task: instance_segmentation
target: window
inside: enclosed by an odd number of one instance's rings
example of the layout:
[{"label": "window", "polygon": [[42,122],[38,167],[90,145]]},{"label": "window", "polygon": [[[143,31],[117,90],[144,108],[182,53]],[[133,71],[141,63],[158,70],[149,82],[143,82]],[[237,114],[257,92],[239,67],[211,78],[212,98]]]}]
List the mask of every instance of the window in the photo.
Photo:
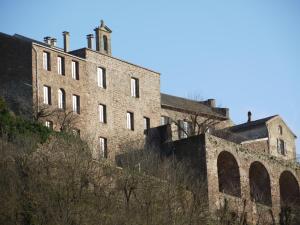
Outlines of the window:
[{"label": "window", "polygon": [[104,35],[103,38],[103,47],[104,51],[106,51],[107,53],[108,49],[108,40],[106,35]]},{"label": "window", "polygon": [[163,125],[170,124],[170,118],[166,116],[161,116],[161,123],[159,124]]},{"label": "window", "polygon": [[59,89],[58,92],[58,108],[61,109],[65,109],[66,107],[65,93],[64,89]]},{"label": "window", "polygon": [[150,118],[146,117],[143,118],[144,122],[143,120],[144,124],[144,130],[148,130],[150,127]]},{"label": "window", "polygon": [[108,157],[107,150],[107,139],[102,137],[100,137],[99,140],[99,145],[100,155],[102,158],[106,158]]},{"label": "window", "polygon": [[43,68],[48,71],[50,71],[50,53],[48,52],[43,52]]},{"label": "window", "polygon": [[73,112],[74,112],[78,114],[80,114],[80,96],[74,95],[72,96],[72,100]]},{"label": "window", "polygon": [[277,139],[277,147],[279,154],[284,155],[286,154],[285,149],[285,142],[281,139]]},{"label": "window", "polygon": [[278,131],[281,136],[283,133],[282,125],[281,127],[279,124],[278,129]]},{"label": "window", "polygon": [[58,56],[57,59],[57,70],[59,71],[57,71],[59,75],[65,75],[65,61],[63,57]]},{"label": "window", "polygon": [[191,125],[191,123],[187,121],[183,121],[179,120],[178,123],[178,132],[179,138],[187,138],[190,133]]},{"label": "window", "polygon": [[127,112],[127,129],[134,130],[134,114],[130,112]]},{"label": "window", "polygon": [[53,129],[53,122],[51,121],[45,121],[45,126],[49,128],[49,129]]},{"label": "window", "polygon": [[79,80],[79,63],[75,61],[72,61],[72,78],[76,80]]},{"label": "window", "polygon": [[131,96],[134,97],[138,98],[139,96],[139,80],[135,78],[131,78]]},{"label": "window", "polygon": [[97,80],[98,86],[102,88],[106,88],[106,70],[104,68],[98,67],[97,70]]},{"label": "window", "polygon": [[51,88],[48,86],[44,86],[43,89],[43,103],[49,105],[51,105]]},{"label": "window", "polygon": [[98,111],[99,109],[99,120],[101,123],[105,123],[107,122],[106,119],[106,105],[100,104],[99,107]]}]

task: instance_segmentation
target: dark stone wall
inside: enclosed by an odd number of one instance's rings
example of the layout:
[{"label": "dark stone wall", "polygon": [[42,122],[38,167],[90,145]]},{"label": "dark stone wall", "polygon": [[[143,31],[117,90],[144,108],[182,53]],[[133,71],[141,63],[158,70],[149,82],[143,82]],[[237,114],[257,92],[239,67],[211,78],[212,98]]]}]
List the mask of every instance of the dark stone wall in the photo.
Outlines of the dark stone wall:
[{"label": "dark stone wall", "polygon": [[0,33],[0,96],[4,97],[7,102],[9,106],[16,114],[20,114],[29,117],[32,113],[32,103],[33,99],[32,86],[32,56],[31,43],[19,39],[12,36],[7,35]]}]

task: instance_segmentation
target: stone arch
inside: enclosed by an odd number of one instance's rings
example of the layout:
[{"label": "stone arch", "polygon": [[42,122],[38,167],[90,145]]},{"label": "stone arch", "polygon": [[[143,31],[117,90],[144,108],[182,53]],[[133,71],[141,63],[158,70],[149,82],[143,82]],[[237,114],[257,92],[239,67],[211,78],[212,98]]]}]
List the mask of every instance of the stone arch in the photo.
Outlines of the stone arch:
[{"label": "stone arch", "polygon": [[217,163],[218,175],[219,187],[219,191],[231,195],[238,197],[242,197],[241,196],[240,173],[238,164],[234,156],[230,153],[226,151],[222,151],[218,156]]},{"label": "stone arch", "polygon": [[251,200],[265,205],[272,206],[270,178],[269,174],[267,170],[263,164],[257,161],[254,161],[250,166],[249,172],[250,192]]},{"label": "stone arch", "polygon": [[299,185],[297,180],[295,176],[289,171],[286,170],[282,172],[279,179],[280,193],[280,199],[281,205],[282,207],[287,206],[293,205],[295,204],[300,205],[300,196]]}]

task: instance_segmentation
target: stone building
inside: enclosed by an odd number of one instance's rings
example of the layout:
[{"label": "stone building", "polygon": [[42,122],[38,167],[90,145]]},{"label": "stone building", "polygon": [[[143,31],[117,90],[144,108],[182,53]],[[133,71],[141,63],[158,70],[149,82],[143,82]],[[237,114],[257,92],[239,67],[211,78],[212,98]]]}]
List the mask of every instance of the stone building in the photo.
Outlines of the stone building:
[{"label": "stone building", "polygon": [[[95,50],[93,46],[94,34],[87,34],[87,47],[75,50],[70,50],[69,32],[63,32],[64,44],[63,48],[57,47],[55,38],[45,36],[44,43],[17,34],[11,35],[0,33],[0,93],[16,113],[30,118],[34,117],[57,131],[67,129],[77,133],[91,145],[95,158],[108,158],[113,161],[122,149],[122,144],[137,140],[144,139],[146,134],[147,139],[153,142],[164,152],[166,144],[173,147],[167,154],[174,154],[180,159],[190,159],[190,167],[198,178],[204,179],[207,187],[207,199],[211,210],[216,210],[221,205],[221,199],[225,196],[241,204],[242,199],[246,199],[248,203],[246,207],[253,221],[257,218],[257,207],[260,206],[271,209],[278,221],[281,206],[292,199],[299,203],[300,168],[296,160],[295,135],[278,115],[255,121],[251,121],[251,112],[247,123],[236,125],[230,120],[229,109],[216,107],[214,98],[203,101],[192,100],[160,93],[160,73],[125,61],[112,56],[112,31],[102,22],[95,30]],[[152,135],[159,132],[159,137]]]}]

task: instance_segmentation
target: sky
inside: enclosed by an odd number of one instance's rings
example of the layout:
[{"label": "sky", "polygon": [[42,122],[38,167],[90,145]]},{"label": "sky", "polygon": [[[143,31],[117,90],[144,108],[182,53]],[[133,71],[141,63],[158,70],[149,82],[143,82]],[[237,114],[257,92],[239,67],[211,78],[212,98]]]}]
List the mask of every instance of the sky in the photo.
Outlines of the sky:
[{"label": "sky", "polygon": [[248,110],[252,111],[253,119],[258,119],[272,115],[279,114],[299,138],[296,143],[300,155],[300,21],[300,0],[205,0],[174,0],[170,1],[162,0],[153,0],[149,1],[141,0],[111,0],[107,1],[97,0],[53,0],[49,1],[39,0],[0,0],[0,32],[11,34],[16,33],[42,41],[46,35],[58,38],[58,45],[62,47],[62,31],[69,31],[71,36],[70,42],[72,50],[86,46],[86,35],[94,32],[93,29],[100,24],[101,18],[112,30],[112,54],[116,57],[152,69],[161,73],[161,92],[184,97],[196,97],[201,99],[216,98],[217,106],[230,108],[230,114],[232,119],[236,124],[246,122]]}]

